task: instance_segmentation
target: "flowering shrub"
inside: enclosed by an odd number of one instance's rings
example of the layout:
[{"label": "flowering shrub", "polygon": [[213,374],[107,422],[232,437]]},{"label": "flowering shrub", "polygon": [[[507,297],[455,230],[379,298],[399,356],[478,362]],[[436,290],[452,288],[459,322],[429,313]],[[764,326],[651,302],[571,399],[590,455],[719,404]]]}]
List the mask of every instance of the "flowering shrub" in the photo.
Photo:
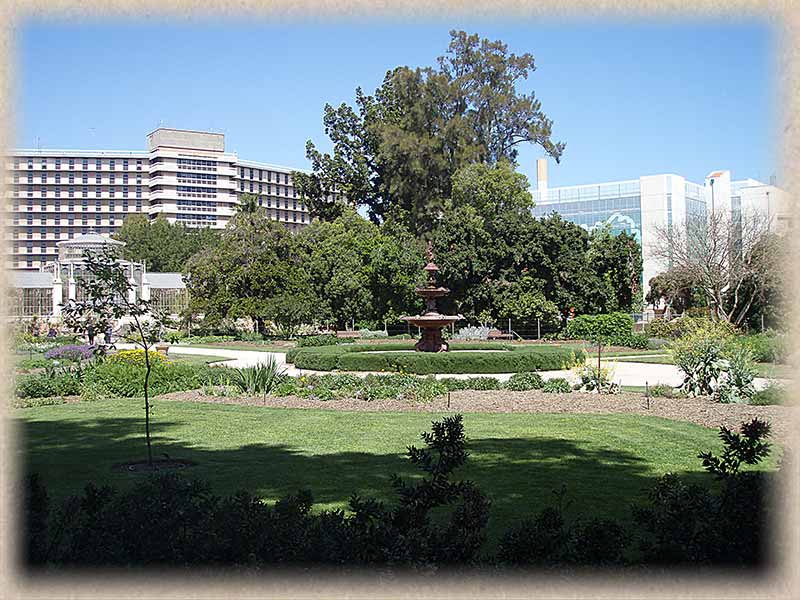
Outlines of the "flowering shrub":
[{"label": "flowering shrub", "polygon": [[705,395],[711,395],[719,384],[720,377],[728,365],[723,354],[729,334],[722,330],[716,325],[711,325],[709,321],[706,326],[698,327],[690,333],[671,343],[669,350],[676,365],[684,373],[684,382],[680,389],[690,396]]},{"label": "flowering shrub", "polygon": [[76,345],[72,344],[54,348],[49,350],[45,353],[45,358],[53,360],[56,359],[61,360],[76,361],[87,360],[93,357],[93,351],[88,345]]},{"label": "flowering shrub", "polygon": [[[107,361],[113,364],[123,363],[145,368],[145,357],[143,349],[132,349],[130,350],[122,350],[108,357]],[[172,362],[163,355],[157,352],[149,350],[149,358],[152,365],[157,364],[168,364]]]},{"label": "flowering shrub", "polygon": [[478,327],[466,326],[468,327],[463,327],[456,332],[452,339],[457,340],[488,340],[489,333],[491,328],[482,326]]}]

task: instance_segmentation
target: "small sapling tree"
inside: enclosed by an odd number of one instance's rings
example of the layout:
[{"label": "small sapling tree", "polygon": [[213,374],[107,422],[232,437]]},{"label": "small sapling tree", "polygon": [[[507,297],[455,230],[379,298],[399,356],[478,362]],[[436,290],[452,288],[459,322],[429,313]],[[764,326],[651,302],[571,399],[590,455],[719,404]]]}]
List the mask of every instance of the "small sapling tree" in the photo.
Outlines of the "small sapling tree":
[{"label": "small sapling tree", "polygon": [[63,307],[62,312],[65,324],[74,329],[83,333],[108,331],[117,322],[124,318],[131,319],[131,328],[122,338],[144,349],[145,368],[144,385],[145,431],[148,465],[152,469],[152,451],[150,431],[150,420],[152,408],[149,396],[149,382],[151,371],[150,352],[164,328],[165,316],[152,309],[150,302],[132,294],[133,286],[126,275],[125,269],[113,251],[109,247],[85,252],[83,281],[84,297],[81,301],[70,299]]}]

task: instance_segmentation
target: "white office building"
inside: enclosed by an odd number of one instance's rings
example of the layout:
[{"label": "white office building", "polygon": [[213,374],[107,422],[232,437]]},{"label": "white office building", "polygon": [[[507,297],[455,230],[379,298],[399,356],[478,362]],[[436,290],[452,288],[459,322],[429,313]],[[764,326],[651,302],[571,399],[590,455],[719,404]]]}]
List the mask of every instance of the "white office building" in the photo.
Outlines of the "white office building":
[{"label": "white office building", "polygon": [[147,151],[21,149],[12,151],[5,156],[5,175],[7,268],[35,270],[58,258],[58,243],[86,234],[111,235],[121,227],[126,216],[135,213],[148,214],[152,219],[161,214],[171,222],[180,222],[192,227],[223,228],[231,218],[242,194],[255,194],[271,219],[280,222],[291,231],[297,231],[309,223],[308,210],[297,196],[291,177],[292,168],[240,159],[236,154],[225,151],[224,134],[160,128],[147,135]]},{"label": "white office building", "polygon": [[557,187],[548,187],[546,162],[540,159],[537,163],[537,189],[532,191],[535,205],[533,215],[542,217],[555,213],[589,231],[606,225],[616,232],[624,231],[635,236],[643,250],[643,266],[642,287],[646,296],[650,280],[668,267],[653,257],[650,249],[656,240],[656,231],[660,228],[683,226],[691,216],[704,218],[712,210],[759,212],[768,217],[772,228],[779,232],[791,226],[787,194],[772,183],[768,184],[752,179],[732,180],[730,170],[711,171],[702,184],[694,183],[679,175],[663,174],[642,176],[636,179]]}]

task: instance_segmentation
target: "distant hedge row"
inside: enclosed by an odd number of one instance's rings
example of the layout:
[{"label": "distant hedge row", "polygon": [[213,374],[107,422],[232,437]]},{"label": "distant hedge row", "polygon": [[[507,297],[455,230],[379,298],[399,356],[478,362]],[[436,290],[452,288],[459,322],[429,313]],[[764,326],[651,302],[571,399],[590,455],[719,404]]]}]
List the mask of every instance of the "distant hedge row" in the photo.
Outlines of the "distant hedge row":
[{"label": "distant hedge row", "polygon": [[[509,373],[529,371],[558,370],[563,368],[576,357],[571,350],[553,346],[516,346],[508,344],[486,343],[473,343],[451,344],[451,350],[476,350],[474,352],[420,353],[399,354],[391,351],[403,350],[412,351],[414,345],[406,342],[375,345],[356,344],[344,346],[330,346],[306,348],[295,348],[287,353],[286,361],[294,364],[296,368],[324,371],[342,370],[347,371],[364,371],[403,372],[421,374],[446,373],[450,374],[465,373],[485,374],[492,373]],[[488,349],[505,351],[499,352],[480,352]]]}]

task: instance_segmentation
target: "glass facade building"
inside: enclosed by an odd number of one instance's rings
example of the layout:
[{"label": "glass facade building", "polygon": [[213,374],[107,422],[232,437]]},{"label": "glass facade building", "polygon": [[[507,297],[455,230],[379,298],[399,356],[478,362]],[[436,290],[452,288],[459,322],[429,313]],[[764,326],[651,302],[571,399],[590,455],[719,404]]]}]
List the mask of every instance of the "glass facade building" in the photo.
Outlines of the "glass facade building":
[{"label": "glass facade building", "polygon": [[548,187],[546,162],[541,160],[537,162],[537,190],[531,190],[534,202],[533,215],[540,218],[556,213],[590,232],[599,227],[609,227],[613,233],[625,232],[634,236],[641,245],[643,262],[642,287],[646,295],[651,278],[666,270],[669,266],[654,258],[652,248],[659,243],[659,231],[685,226],[688,221],[696,219],[705,222],[711,210],[724,210],[734,219],[741,219],[744,212],[758,212],[768,214],[772,227],[779,231],[791,226],[791,218],[785,193],[774,185],[751,179],[731,181],[730,171],[714,171],[707,176],[703,184],[694,183],[681,176],[673,174],[650,175],[629,180],[558,187]]}]

